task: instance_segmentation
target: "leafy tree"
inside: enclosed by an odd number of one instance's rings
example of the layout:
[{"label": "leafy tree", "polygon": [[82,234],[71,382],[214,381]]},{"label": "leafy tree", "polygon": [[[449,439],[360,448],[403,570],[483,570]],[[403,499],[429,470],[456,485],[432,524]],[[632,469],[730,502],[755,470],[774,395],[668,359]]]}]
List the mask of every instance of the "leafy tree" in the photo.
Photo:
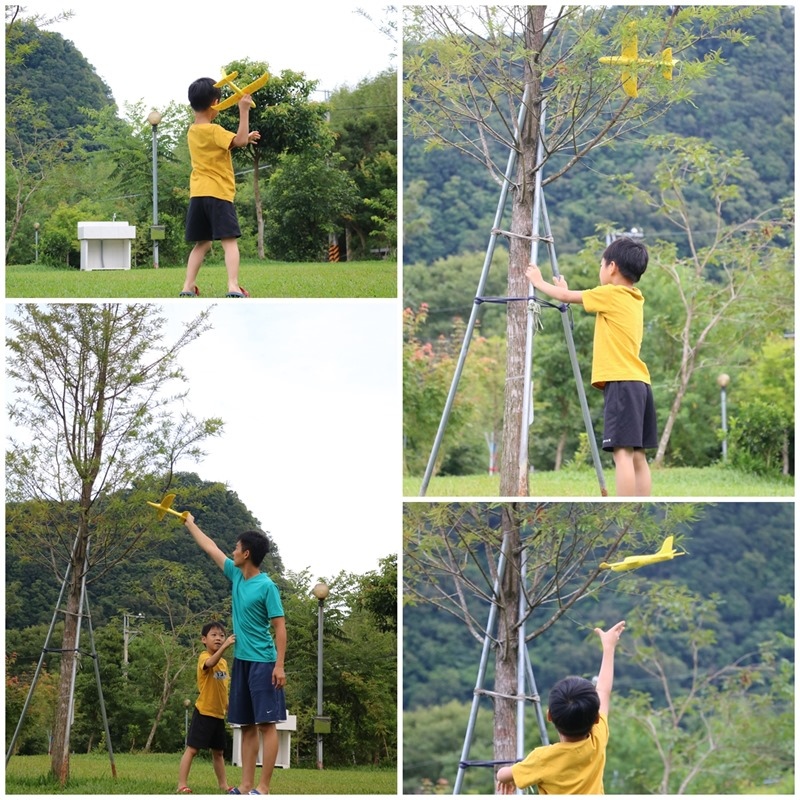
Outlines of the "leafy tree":
[{"label": "leafy tree", "polygon": [[[685,235],[690,245],[691,256],[680,259],[672,248],[655,254],[655,263],[670,276],[681,303],[681,315],[674,323],[673,335],[679,342],[681,351],[671,407],[663,428],[655,460],[656,465],[663,462],[676,419],[695,371],[702,360],[706,344],[717,326],[739,313],[743,306],[756,310],[750,291],[763,271],[785,273],[789,252],[774,242],[781,234],[784,221],[780,216],[768,218],[766,212],[734,224],[726,224],[723,215],[726,204],[740,195],[735,180],[743,173],[744,159],[740,152],[725,154],[702,140],[652,136],[648,141],[651,147],[664,153],[653,176],[654,193],[632,185],[625,186],[633,202],[644,205],[655,205],[666,218]],[[685,198],[699,194],[708,197],[708,212],[698,220]],[[708,245],[700,246],[696,231],[699,226],[711,227],[712,233]],[[781,316],[788,321],[793,304],[787,302]]]},{"label": "leafy tree", "polygon": [[[637,25],[640,52],[672,44],[675,54],[686,53],[697,41],[712,36],[744,42],[745,38],[734,26],[756,12],[746,9],[675,8],[666,19],[662,9],[564,7],[554,19],[547,21],[545,6],[492,8],[476,13],[453,7],[415,7],[408,10],[405,27],[406,117],[412,131],[433,147],[452,146],[482,164],[496,178],[502,178],[509,150],[516,154],[516,170],[513,176],[507,296],[524,296],[528,287],[523,270],[529,259],[534,175],[548,166],[543,184],[554,182],[595,149],[643,127],[674,105],[690,99],[693,84],[709,76],[720,63],[719,54],[686,63],[673,82],[665,81],[656,65],[637,70],[640,98],[620,97],[618,71],[596,70],[598,56],[615,51],[633,20]],[[505,496],[528,495],[527,460],[519,458],[520,430],[526,323],[524,304],[510,304],[507,327],[507,376],[514,376],[506,385],[500,493]],[[548,119],[543,164],[535,164],[543,103],[546,98]],[[520,102],[525,103],[517,125]],[[560,164],[554,156],[564,155]]]},{"label": "leafy tree", "polygon": [[147,541],[153,520],[131,514],[129,505],[115,501],[112,493],[131,488],[138,476],[150,474],[170,475],[180,458],[200,458],[202,441],[222,428],[219,419],[196,421],[189,415],[177,418],[165,386],[185,378],[176,363],[178,353],[207,329],[208,312],[201,313],[172,344],[162,343],[164,318],[149,305],[81,305],[19,306],[9,321],[7,372],[15,397],[8,414],[12,435],[6,466],[7,497],[12,501],[37,500],[29,509],[31,525],[20,539],[8,541],[11,548],[23,547],[67,582],[64,598],[65,624],[51,768],[54,777],[63,784],[69,777],[70,729],[70,701],[74,680],[82,593],[91,573],[105,571]]},{"label": "leafy tree", "polygon": [[355,184],[343,170],[330,161],[321,160],[318,154],[280,155],[278,165],[270,178],[265,198],[266,204],[265,233],[271,256],[291,261],[326,261],[328,237],[337,230],[336,220],[350,212],[357,202],[357,190]]},{"label": "leafy tree", "polygon": [[[234,156],[237,162],[253,170],[253,186],[258,244],[258,258],[265,259],[264,221],[259,182],[262,169],[273,170],[282,154],[302,154],[311,152],[323,159],[326,154],[325,145],[329,135],[324,125],[325,106],[309,102],[310,93],[316,88],[316,82],[307,80],[303,74],[284,69],[280,75],[271,75],[269,81],[257,94],[256,105],[250,109],[250,130],[259,130],[261,139],[235,151]],[[241,84],[250,83],[269,69],[267,63],[246,59],[231,62],[224,67],[226,74],[237,70]],[[235,131],[238,124],[238,110],[235,106],[222,112],[219,117],[221,124]]]}]

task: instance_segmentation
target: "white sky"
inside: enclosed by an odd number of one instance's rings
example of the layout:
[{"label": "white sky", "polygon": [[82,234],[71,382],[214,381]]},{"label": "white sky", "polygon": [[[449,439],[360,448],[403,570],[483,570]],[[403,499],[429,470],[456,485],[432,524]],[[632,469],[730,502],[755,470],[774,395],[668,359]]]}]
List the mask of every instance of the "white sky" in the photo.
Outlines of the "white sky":
[{"label": "white sky", "polygon": [[[354,87],[363,79],[373,77],[394,64],[390,57],[394,45],[380,29],[382,3],[311,3],[265,4],[174,3],[116,4],[43,0],[25,5],[26,15],[52,15],[72,9],[73,18],[44,27],[71,40],[110,88],[121,112],[126,104],[143,100],[148,108],[162,109],[171,101],[187,104],[188,85],[199,77],[220,77],[223,64],[246,58],[268,63],[270,72],[278,75],[284,68],[304,73],[307,79],[320,81],[312,100],[325,100],[323,93],[345,86]],[[372,23],[354,10],[362,7],[372,19]]]},{"label": "white sky", "polygon": [[[399,315],[395,300],[250,300],[240,302],[222,301],[214,306],[209,317],[213,328],[183,350],[178,359],[188,378],[185,384],[172,383],[167,391],[189,390],[184,407],[198,419],[220,416],[225,424],[222,434],[203,443],[208,455],[199,463],[184,461],[177,466],[180,471],[196,472],[204,480],[223,483],[238,496],[276,543],[286,569],[297,573],[310,568],[310,587],[318,578],[332,579],[342,570],[359,575],[377,569],[379,558],[399,553],[401,538],[401,398]],[[206,305],[205,301],[175,299],[159,303],[166,321],[164,343],[174,343],[184,326]],[[175,524],[175,535],[184,535],[181,525]],[[179,494],[173,507],[184,509]],[[15,307],[8,305],[5,314],[12,315]]]},{"label": "white sky", "polygon": [[[179,359],[189,379],[187,407],[197,418],[223,417],[224,433],[206,442],[207,457],[197,465],[186,463],[183,469],[196,472],[205,480],[224,482],[233,490],[274,538],[286,568],[298,572],[310,566],[313,580],[333,577],[341,570],[359,574],[378,568],[378,559],[400,550],[401,393],[398,315],[395,301],[324,301],[320,300],[221,302],[211,311],[212,330],[186,348]],[[200,304],[183,300],[163,305],[176,326],[196,315]],[[174,507],[181,509],[179,496]]]}]

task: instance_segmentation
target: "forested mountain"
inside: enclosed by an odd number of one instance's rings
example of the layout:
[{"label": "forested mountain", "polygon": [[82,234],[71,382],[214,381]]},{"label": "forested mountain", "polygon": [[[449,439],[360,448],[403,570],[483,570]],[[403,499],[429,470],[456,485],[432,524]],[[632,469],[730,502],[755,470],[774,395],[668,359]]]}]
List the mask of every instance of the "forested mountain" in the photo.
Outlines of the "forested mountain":
[{"label": "forested mountain", "polygon": [[6,103],[27,94],[34,105],[48,109],[46,115],[37,119],[38,135],[63,135],[89,122],[86,109],[98,110],[115,104],[109,88],[73,43],[58,34],[40,30],[31,21],[17,20],[7,32],[7,38],[12,37],[17,52],[25,52],[24,61],[11,61],[6,63]]},{"label": "forested mountain", "polygon": [[[667,132],[708,140],[726,152],[741,150],[748,159],[751,171],[740,200],[730,205],[726,213],[748,216],[775,205],[794,191],[794,7],[770,6],[740,26],[753,39],[748,46],[721,40],[707,41],[683,58],[702,58],[709,49],[720,49],[727,63],[698,90],[691,103],[684,103],[648,127],[646,134]],[[404,132],[404,195],[405,201],[404,264],[427,264],[458,253],[485,251],[500,190],[483,166],[449,148],[426,151],[423,142]],[[660,237],[678,243],[679,251],[687,245],[661,219],[617,196],[612,176],[629,172],[645,184],[651,177],[652,163],[639,135],[593,151],[568,172],[545,188],[558,254],[577,252],[586,237],[598,236],[597,225],[607,222],[626,230],[635,227],[645,231],[648,242]],[[406,278],[416,298],[418,276],[414,273]]]},{"label": "forested mountain", "polygon": [[[568,674],[592,676],[597,668],[597,652],[588,639],[595,624],[609,625],[626,617],[651,582],[674,581],[705,597],[720,597],[720,622],[713,632],[716,636],[714,663],[719,666],[758,650],[758,646],[776,633],[793,636],[793,615],[778,598],[794,593],[794,541],[793,506],[788,503],[721,503],[707,508],[699,520],[688,527],[684,541],[687,556],[637,571],[622,573],[609,591],[601,591],[597,600],[580,602],[573,613],[528,645],[540,693],[545,697],[553,683]],[[405,710],[444,704],[451,700],[468,701],[472,696],[480,655],[480,645],[454,617],[429,605],[421,604],[404,607],[403,672]],[[655,681],[621,655],[618,659],[615,689],[623,693],[652,690]],[[691,655],[679,642],[679,633],[664,631],[667,640],[674,636],[675,686],[684,682],[691,670]]]},{"label": "forested mountain", "polygon": [[[206,598],[217,596],[220,600],[220,612],[229,593],[229,583],[216,566],[196,545],[178,518],[168,515],[159,525],[157,538],[147,547],[134,553],[121,564],[104,573],[101,566],[89,578],[88,588],[94,625],[100,626],[122,611],[160,616],[164,610],[156,611],[147,590],[154,575],[162,571],[167,563],[183,564],[196,571],[198,584],[207,587]],[[194,473],[176,474],[171,491],[177,492],[181,509],[190,509],[200,526],[227,553],[232,552],[237,535],[248,529],[259,528],[259,523],[234,492],[222,484],[203,481]],[[60,586],[54,574],[31,559],[20,558],[12,551],[6,550],[6,629],[19,629],[50,622]],[[280,542],[272,541],[272,551],[265,557],[264,568],[281,587],[284,568],[280,555]],[[24,531],[15,529],[14,515],[8,514],[9,535],[24,536]]]}]

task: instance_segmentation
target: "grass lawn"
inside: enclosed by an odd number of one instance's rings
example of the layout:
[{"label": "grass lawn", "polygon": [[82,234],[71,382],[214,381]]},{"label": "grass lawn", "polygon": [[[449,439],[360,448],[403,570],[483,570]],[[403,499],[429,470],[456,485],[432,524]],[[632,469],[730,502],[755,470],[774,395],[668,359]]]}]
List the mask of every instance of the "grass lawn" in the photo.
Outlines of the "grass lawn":
[{"label": "grass lawn", "polygon": [[[256,298],[395,298],[397,294],[397,262],[389,260],[325,263],[289,263],[243,260],[240,267],[240,284]],[[6,298],[175,298],[181,291],[185,274],[185,265],[169,267],[87,271],[54,268],[40,264],[6,265]],[[209,263],[202,266],[198,279],[201,297],[210,299],[223,298],[226,292],[225,265]]]},{"label": "grass lawn", "polygon": [[[74,794],[89,795],[138,794],[176,794],[178,769],[181,754],[115,754],[117,778],[112,778],[109,756],[105,753],[87,755],[73,755],[70,760],[70,779],[63,789],[49,778],[49,756],[12,756],[6,770],[5,794]],[[365,768],[343,769],[275,769],[271,788],[273,794],[397,794],[397,773],[395,769]],[[222,794],[217,785],[210,760],[198,756],[192,765],[189,783],[195,794]],[[226,776],[230,785],[236,785],[241,773],[241,768],[226,764]]]},{"label": "grass lawn", "polygon": [[[719,466],[703,468],[686,468],[672,467],[652,470],[652,492],[654,498],[693,497],[721,498],[728,497],[748,498],[757,497],[792,497],[794,493],[794,479],[766,478]],[[561,470],[557,472],[537,472],[530,475],[530,496],[535,498],[554,497],[601,497],[595,469],[580,470]],[[486,475],[432,477],[425,496],[430,499],[440,497],[497,497],[499,492],[499,477]],[[421,477],[404,477],[403,492],[405,497],[418,497],[422,481]],[[609,498],[615,495],[613,470],[605,470],[604,474]]]}]

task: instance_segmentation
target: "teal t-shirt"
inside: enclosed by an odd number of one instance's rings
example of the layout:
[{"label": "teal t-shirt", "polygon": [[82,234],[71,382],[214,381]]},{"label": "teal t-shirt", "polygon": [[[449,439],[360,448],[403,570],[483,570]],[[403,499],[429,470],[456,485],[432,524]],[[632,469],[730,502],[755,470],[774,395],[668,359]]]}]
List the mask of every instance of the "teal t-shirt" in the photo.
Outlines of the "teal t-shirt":
[{"label": "teal t-shirt", "polygon": [[277,586],[264,572],[245,580],[241,570],[236,567],[231,559],[227,558],[224,563],[223,572],[232,584],[233,631],[236,636],[235,649],[235,659],[258,662],[276,662],[277,653],[269,625],[272,618],[285,616]]}]

